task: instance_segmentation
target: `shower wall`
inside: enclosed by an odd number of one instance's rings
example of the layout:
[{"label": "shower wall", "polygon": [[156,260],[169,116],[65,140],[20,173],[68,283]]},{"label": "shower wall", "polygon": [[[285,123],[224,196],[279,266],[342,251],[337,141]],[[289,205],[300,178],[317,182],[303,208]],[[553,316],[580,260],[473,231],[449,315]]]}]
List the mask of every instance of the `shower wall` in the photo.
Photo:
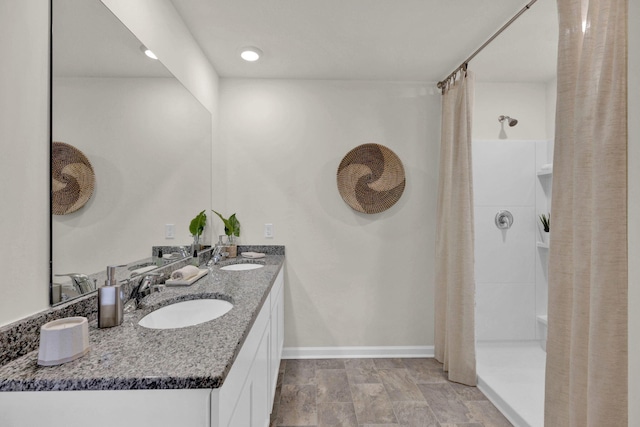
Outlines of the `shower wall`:
[{"label": "shower wall", "polygon": [[[473,141],[474,194],[475,200],[475,270],[477,287],[476,295],[477,340],[532,340],[536,337],[536,152],[546,149],[546,141],[494,140],[492,141]],[[506,231],[496,228],[494,217],[499,210],[507,210],[512,213],[514,220],[512,227]]]},{"label": "shower wall", "polygon": [[[478,341],[531,340],[541,338],[536,316],[546,314],[547,300],[547,280],[546,275],[547,249],[536,247],[539,240],[538,215],[549,211],[547,200],[550,178],[538,178],[537,172],[543,164],[550,163],[552,144],[555,101],[555,82],[543,83],[514,83],[476,82],[473,130],[473,154],[475,214],[476,331]],[[498,210],[508,210],[513,214],[514,222],[510,230],[502,231],[495,226],[494,219]],[[502,114],[518,119],[517,127],[504,127],[508,139],[498,139],[502,128],[497,119]]]}]

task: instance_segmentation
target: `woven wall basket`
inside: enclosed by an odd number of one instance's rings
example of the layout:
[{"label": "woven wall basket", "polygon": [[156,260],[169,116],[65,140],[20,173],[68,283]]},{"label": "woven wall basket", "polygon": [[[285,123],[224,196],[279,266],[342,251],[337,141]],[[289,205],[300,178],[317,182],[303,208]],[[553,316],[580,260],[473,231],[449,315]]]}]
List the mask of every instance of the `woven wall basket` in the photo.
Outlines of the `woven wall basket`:
[{"label": "woven wall basket", "polygon": [[395,153],[386,147],[381,145],[371,143],[361,145],[351,150],[342,160],[337,170],[337,183],[339,192],[345,202],[353,209],[360,212],[370,214],[378,213],[387,210],[399,200],[405,188],[405,175],[402,163]]},{"label": "woven wall basket", "polygon": [[91,164],[85,155],[80,151],[74,147],[68,144],[60,142],[52,142],[52,204],[51,208],[54,215],[65,215],[76,211],[86,204],[90,198],[94,190],[95,178],[94,172]]}]

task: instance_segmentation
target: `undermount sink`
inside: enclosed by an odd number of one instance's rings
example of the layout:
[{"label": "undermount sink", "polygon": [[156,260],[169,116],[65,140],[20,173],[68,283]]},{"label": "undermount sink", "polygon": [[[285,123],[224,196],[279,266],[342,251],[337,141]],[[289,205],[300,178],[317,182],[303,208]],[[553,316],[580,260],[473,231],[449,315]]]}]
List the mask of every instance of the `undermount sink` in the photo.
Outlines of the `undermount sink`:
[{"label": "undermount sink", "polygon": [[231,271],[241,271],[258,269],[264,267],[264,265],[262,264],[246,263],[241,263],[237,264],[233,264],[221,267],[220,269],[222,270]]},{"label": "undermount sink", "polygon": [[199,299],[179,302],[158,309],[148,314],[137,323],[145,328],[156,329],[171,329],[180,328],[197,325],[220,317],[230,311],[233,305],[227,301],[215,299]]}]

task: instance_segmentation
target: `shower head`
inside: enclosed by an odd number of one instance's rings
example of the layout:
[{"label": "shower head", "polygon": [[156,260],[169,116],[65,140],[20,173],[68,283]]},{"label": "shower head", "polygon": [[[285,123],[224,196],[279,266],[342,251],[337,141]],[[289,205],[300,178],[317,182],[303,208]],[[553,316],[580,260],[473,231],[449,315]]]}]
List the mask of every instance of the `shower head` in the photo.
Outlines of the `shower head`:
[{"label": "shower head", "polygon": [[510,127],[514,127],[518,122],[518,120],[514,118],[510,118],[509,116],[500,115],[502,116],[499,116],[499,122],[502,123],[506,120],[508,124]]}]

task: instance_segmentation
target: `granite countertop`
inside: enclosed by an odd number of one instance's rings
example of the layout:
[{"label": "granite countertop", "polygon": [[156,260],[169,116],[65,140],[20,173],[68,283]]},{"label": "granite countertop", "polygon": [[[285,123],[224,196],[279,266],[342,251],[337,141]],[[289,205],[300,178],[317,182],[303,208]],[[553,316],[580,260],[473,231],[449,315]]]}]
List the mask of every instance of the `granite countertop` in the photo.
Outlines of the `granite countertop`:
[{"label": "granite countertop", "polygon": [[[162,292],[151,295],[142,300],[140,307],[132,313],[125,314],[123,325],[99,330],[95,320],[89,324],[90,350],[88,354],[74,361],[59,366],[45,367],[37,365],[38,351],[34,351],[0,367],[0,391],[104,390],[217,388],[221,387],[284,262],[284,255],[268,255],[264,258],[256,260],[237,259],[224,261],[214,267],[213,273],[186,287],[168,287]],[[217,298],[232,302],[234,306],[228,313],[214,320],[186,328],[161,330],[143,328],[137,324],[140,319],[153,310],[178,301],[200,298]],[[264,268],[242,271],[221,271],[219,267],[238,262],[251,262],[265,264]]]}]

